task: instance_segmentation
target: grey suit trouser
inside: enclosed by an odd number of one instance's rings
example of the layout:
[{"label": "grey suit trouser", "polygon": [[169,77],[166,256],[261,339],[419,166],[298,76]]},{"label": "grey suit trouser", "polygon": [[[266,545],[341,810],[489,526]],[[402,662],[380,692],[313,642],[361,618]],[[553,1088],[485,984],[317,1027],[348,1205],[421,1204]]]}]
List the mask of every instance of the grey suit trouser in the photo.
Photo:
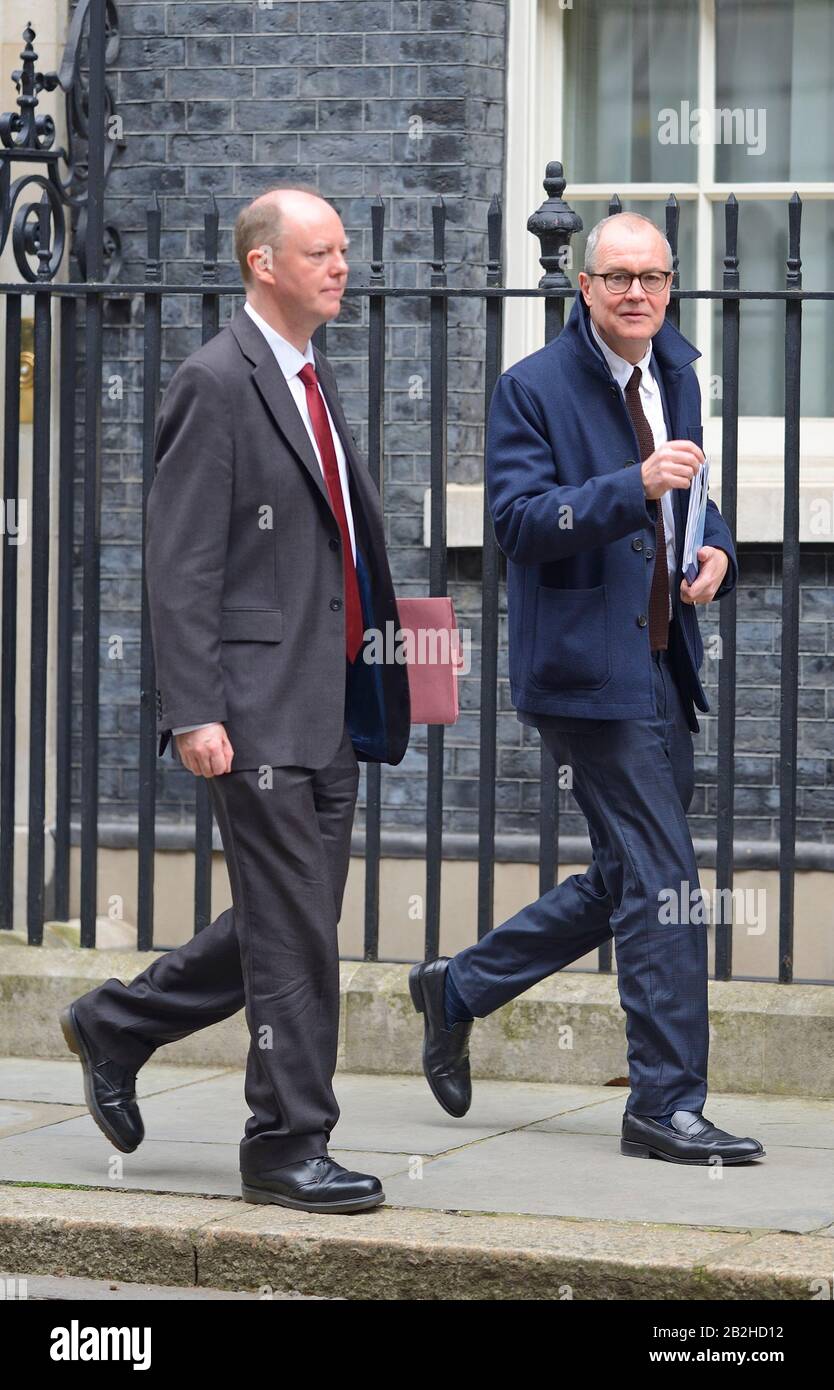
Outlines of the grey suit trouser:
[{"label": "grey suit trouser", "polygon": [[112,978],[78,1002],[79,1018],[103,1054],[137,1070],[158,1047],[226,1018],[245,1007],[250,1037],[244,1093],[251,1111],[240,1146],[240,1171],[253,1175],[327,1152],[328,1139],[340,1113],[331,1085],[337,1058],[339,1007],[339,963],[337,931],[349,865],[351,832],[359,779],[358,759],[346,726],[334,760],[321,769],[287,766],[266,769],[243,770],[207,779],[231,883],[233,905],[183,945],[159,957],[127,986]]}]

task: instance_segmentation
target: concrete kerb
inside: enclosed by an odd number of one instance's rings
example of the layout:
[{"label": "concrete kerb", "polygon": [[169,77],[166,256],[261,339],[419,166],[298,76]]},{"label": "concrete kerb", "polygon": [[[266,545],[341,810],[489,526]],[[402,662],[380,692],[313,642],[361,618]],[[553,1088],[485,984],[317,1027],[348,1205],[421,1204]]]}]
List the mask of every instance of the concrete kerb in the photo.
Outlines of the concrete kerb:
[{"label": "concrete kerb", "polygon": [[247,1210],[237,1201],[126,1191],[69,1189],[0,1184],[0,1267],[37,1273],[237,1290],[285,1291],[354,1299],[669,1300],[811,1300],[820,1281],[830,1277],[832,1246],[829,1238],[749,1231],[387,1208],[352,1216],[318,1216],[272,1207]]}]

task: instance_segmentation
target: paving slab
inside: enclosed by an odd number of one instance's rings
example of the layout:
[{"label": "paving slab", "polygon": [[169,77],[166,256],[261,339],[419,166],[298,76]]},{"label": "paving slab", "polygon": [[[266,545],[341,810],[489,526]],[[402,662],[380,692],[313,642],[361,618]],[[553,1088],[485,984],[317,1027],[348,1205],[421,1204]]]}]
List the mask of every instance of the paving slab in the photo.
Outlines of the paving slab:
[{"label": "paving slab", "polygon": [[[90,1136],[46,1135],[43,1127],[0,1139],[0,1182],[34,1182],[105,1188],[235,1197],[240,1195],[239,1144],[145,1140],[132,1154],[120,1154],[94,1126]],[[332,1145],[331,1155],[349,1169],[373,1173],[382,1178],[407,1171],[410,1156],[341,1150]]]},{"label": "paving slab", "polygon": [[22,1133],[27,1130],[55,1124],[88,1114],[86,1107],[38,1103],[25,1101],[15,1102],[0,1102],[0,1137]]},{"label": "paving slab", "polygon": [[[468,1113],[460,1119],[449,1115],[436,1103],[423,1077],[343,1074],[336,1077],[334,1087],[342,1112],[332,1140],[343,1148],[370,1148],[380,1151],[390,1149],[419,1155],[438,1154],[521,1127],[574,1113],[583,1113],[605,1103],[613,1092],[605,1087],[490,1081],[481,1082],[473,1090],[473,1103]],[[626,1088],[616,1088],[621,1112],[628,1092]]]},{"label": "paving slab", "polygon": [[[382,1152],[438,1153],[509,1129],[606,1104],[611,1088],[533,1083],[481,1082],[467,1116],[457,1119],[448,1115],[436,1103],[422,1077],[337,1075],[333,1087],[342,1112],[331,1139],[340,1148]],[[166,1141],[238,1143],[249,1112],[243,1092],[243,1077],[240,1072],[214,1073],[180,1067],[171,1069],[177,1074],[168,1079],[161,1064],[155,1077],[145,1078],[146,1067],[138,1073],[137,1092],[147,1136]],[[32,1099],[72,1097],[83,1109],[65,1117],[61,1132],[69,1136],[89,1136],[99,1133],[84,1104],[80,1064],[71,1059],[64,1063],[36,1060],[22,1065],[15,1079],[18,1099],[24,1096],[29,1075]],[[628,1090],[616,1087],[621,1114]]]},{"label": "paving slab", "polygon": [[[79,1061],[67,1051],[67,1058],[59,1060],[8,1056],[0,1058],[0,1100],[24,1100],[84,1105],[83,1074]],[[180,1065],[150,1060],[137,1074],[137,1097],[141,1097],[227,1075],[240,1076],[238,1069]]]},{"label": "paving slab", "polygon": [[[345,1167],[378,1174],[384,1181],[387,1204],[376,1212],[341,1218],[251,1206],[240,1201],[239,1142],[247,1115],[241,1070],[155,1065],[138,1074],[147,1138],[132,1155],[121,1155],[110,1146],[84,1108],[79,1063],[6,1058],[0,1066],[0,1264],[9,1269],[195,1286],[194,1265],[199,1253],[201,1285],[244,1289],[257,1272],[259,1283],[323,1297],[342,1297],[330,1275],[349,1260],[374,1267],[349,1278],[349,1298],[385,1286],[380,1272],[388,1266],[396,1297],[423,1297],[408,1270],[411,1250],[425,1277],[433,1259],[443,1263],[452,1297],[526,1297],[523,1267],[531,1260],[538,1270],[530,1287],[552,1289],[602,1261],[611,1292],[593,1278],[579,1297],[702,1297],[704,1260],[730,1259],[723,1274],[736,1297],[750,1297],[750,1288],[781,1289],[780,1297],[803,1297],[803,1279],[824,1278],[834,1234],[834,1101],[792,1097],[720,1095],[710,1100],[705,1113],[722,1127],[762,1138],[768,1154],[756,1163],[715,1169],[633,1159],[618,1153],[626,1087],[478,1081],[469,1114],[457,1120],[438,1107],[421,1077],[338,1073],[335,1086],[342,1114],[331,1138],[331,1153]],[[33,1248],[26,1230],[26,1211],[45,1233],[49,1268],[25,1263]],[[159,1259],[146,1249],[156,1199],[167,1216]],[[503,1252],[501,1293],[484,1251],[496,1247]],[[478,1272],[473,1286],[490,1294],[465,1292],[462,1270],[471,1257]],[[115,1264],[97,1246],[96,1221],[107,1226],[106,1247],[121,1252]],[[302,1284],[305,1251],[317,1273]],[[430,1243],[444,1233],[448,1244],[432,1256]],[[79,1227],[65,1203],[78,1197]],[[619,1232],[614,1245],[604,1243],[600,1231]],[[475,1255],[467,1242],[480,1231]]]},{"label": "paving slab", "polygon": [[424,1162],[419,1183],[404,1175],[386,1183],[387,1200],[394,1205],[416,1205],[438,1209],[508,1211],[605,1220],[657,1221],[749,1229],[756,1228],[809,1232],[826,1227],[834,1213],[834,1171],[829,1150],[771,1147],[765,1158],[749,1164],[720,1167],[688,1166],[622,1156],[613,1135],[549,1133],[531,1129],[497,1137]]},{"label": "paving slab", "polygon": [[[736,1096],[719,1095],[708,1099],[703,1113],[718,1127],[739,1135],[751,1135],[759,1139],[768,1152],[772,1145],[834,1150],[834,1101],[802,1097]],[[585,1107],[575,1107],[566,1112],[534,1123],[532,1127],[548,1132],[568,1132],[619,1135],[627,1090],[620,1096]]]}]

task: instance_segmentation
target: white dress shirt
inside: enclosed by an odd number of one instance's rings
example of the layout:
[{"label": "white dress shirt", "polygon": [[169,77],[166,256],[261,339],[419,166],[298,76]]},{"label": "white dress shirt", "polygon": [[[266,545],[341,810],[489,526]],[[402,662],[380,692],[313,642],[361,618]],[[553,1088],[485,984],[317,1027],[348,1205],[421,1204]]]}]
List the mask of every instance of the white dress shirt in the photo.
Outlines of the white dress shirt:
[{"label": "white dress shirt", "polygon": [[[660,388],[650,369],[652,354],[651,338],[645,356],[634,365],[613,351],[602,338],[591,317],[590,322],[592,335],[604,357],[615,380],[624,393],[636,365],[642,370],[639,391],[642,408],[651,429],[656,449],[668,440]],[[666,556],[669,579],[669,616],[672,616],[672,591],[676,575],[675,528],[672,493],[670,488],[661,497],[666,544]]]},{"label": "white dress shirt", "polygon": [[[308,362],[315,367],[312,343],[309,339],[303,353],[274,329],[264,318],[255,311],[247,299],[243,307],[263,334],[270,346],[301,416],[324,479],[325,474],[308,407],[306,388],[298,374]],[[324,404],[333,440],[354,562],[356,564],[356,544],[349,489],[348,466],[344,449],[323,394],[319,386],[319,393]],[[182,726],[172,730],[173,735],[207,727],[206,723],[190,726]]]}]

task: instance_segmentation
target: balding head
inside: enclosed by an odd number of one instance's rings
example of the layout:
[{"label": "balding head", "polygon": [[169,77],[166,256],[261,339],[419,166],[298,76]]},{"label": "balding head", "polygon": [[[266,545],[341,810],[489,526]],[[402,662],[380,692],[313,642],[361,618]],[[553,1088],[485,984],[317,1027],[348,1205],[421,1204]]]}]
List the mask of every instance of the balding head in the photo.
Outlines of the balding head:
[{"label": "balding head", "polygon": [[624,212],[601,219],[589,232],[585,248],[584,271],[595,272],[600,268],[597,263],[613,237],[622,242],[632,238],[636,239],[641,248],[656,249],[660,257],[658,267],[672,270],[673,258],[671,247],[666,237],[653,221],[639,213]]},{"label": "balding head", "polygon": [[258,196],[239,212],[234,229],[234,247],[244,285],[248,288],[252,284],[253,276],[247,257],[250,251],[267,246],[274,255],[279,251],[284,233],[287,218],[302,222],[321,212],[321,204],[331,207],[312,185],[301,183],[278,183]]},{"label": "balding head", "polygon": [[240,212],[235,225],[235,248],[250,307],[303,352],[307,342],[317,327],[338,315],[348,276],[347,251],[349,242],[337,210],[310,185],[286,183],[268,189]]}]

